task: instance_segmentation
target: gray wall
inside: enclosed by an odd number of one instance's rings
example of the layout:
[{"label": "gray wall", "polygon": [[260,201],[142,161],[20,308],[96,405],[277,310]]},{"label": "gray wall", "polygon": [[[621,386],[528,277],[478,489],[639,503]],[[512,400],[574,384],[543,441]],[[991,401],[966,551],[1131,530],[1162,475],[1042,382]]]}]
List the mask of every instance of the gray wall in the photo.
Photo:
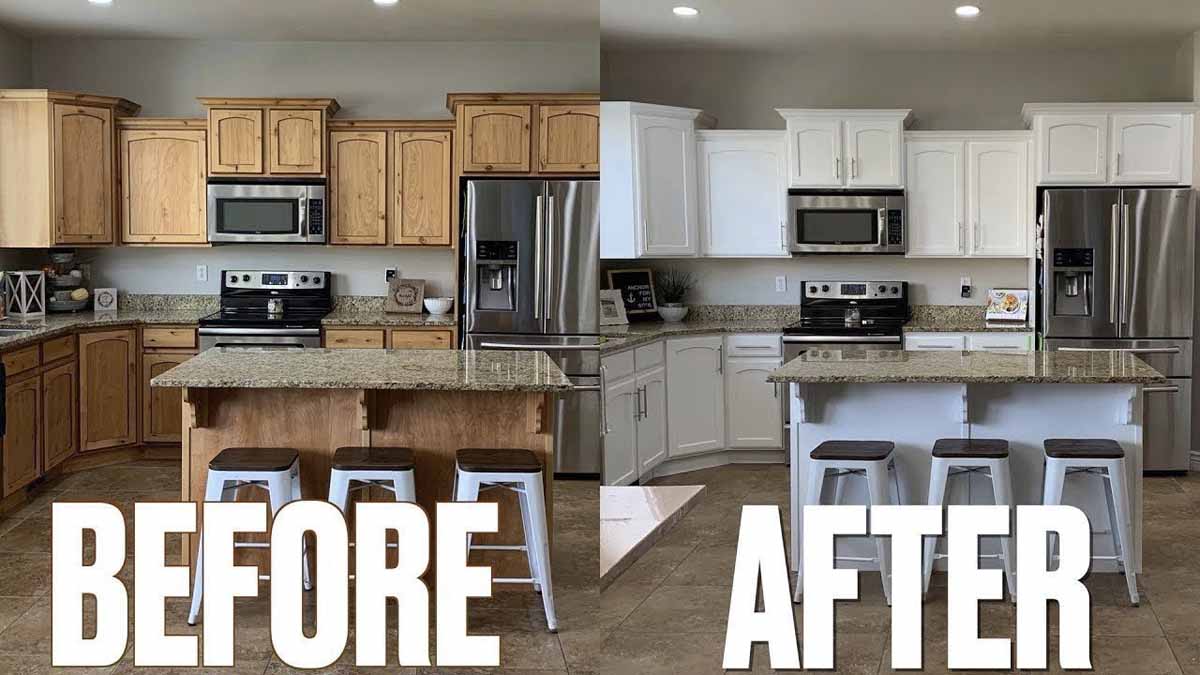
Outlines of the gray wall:
[{"label": "gray wall", "polygon": [[31,44],[29,40],[0,25],[0,88],[22,88],[30,86],[32,65]]},{"label": "gray wall", "polygon": [[[495,91],[597,91],[599,87],[599,56],[596,43],[355,43],[220,42],[175,40],[146,40],[37,39],[33,45],[33,79],[35,86],[123,96],[143,105],[142,116],[202,115],[196,96],[333,96],[343,105],[338,117],[449,118],[444,99],[448,92]],[[219,289],[218,271],[233,268],[329,269],[337,273],[337,294],[384,295],[384,268],[398,266],[403,276],[428,279],[427,295],[450,293],[456,271],[456,257],[446,251],[305,247],[230,246],[207,249],[105,249],[91,254],[97,282],[133,292],[214,293]],[[194,281],[196,264],[209,265],[209,282]]]}]

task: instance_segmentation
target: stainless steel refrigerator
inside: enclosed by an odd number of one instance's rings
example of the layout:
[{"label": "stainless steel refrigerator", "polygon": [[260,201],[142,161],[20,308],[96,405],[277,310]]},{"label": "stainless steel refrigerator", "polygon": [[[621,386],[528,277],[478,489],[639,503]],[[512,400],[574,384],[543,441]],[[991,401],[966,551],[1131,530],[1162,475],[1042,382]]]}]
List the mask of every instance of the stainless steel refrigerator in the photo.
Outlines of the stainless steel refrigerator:
[{"label": "stainless steel refrigerator", "polygon": [[1149,471],[1187,471],[1189,464],[1195,417],[1192,395],[1194,364],[1196,257],[1196,197],[1192,188],[1131,189],[1045,189],[1042,207],[1044,234],[1039,327],[1047,350],[1097,350],[1116,349],[1135,353],[1169,378],[1168,385],[1144,388],[1144,470]]},{"label": "stainless steel refrigerator", "polygon": [[461,240],[460,324],[465,348],[537,350],[547,352],[574,383],[575,391],[557,398],[555,413],[555,472],[559,475],[599,476],[602,462],[599,334],[599,180],[564,181],[512,180],[471,180],[465,183],[463,230]]}]

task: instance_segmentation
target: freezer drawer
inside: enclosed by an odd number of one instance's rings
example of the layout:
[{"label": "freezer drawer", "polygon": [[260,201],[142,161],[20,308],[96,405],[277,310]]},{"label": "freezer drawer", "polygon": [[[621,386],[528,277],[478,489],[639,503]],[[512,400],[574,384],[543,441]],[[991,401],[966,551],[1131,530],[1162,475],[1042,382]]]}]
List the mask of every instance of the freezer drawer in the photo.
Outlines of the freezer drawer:
[{"label": "freezer drawer", "polygon": [[1171,378],[1166,385],[1151,385],[1143,388],[1144,401],[1143,406],[1144,446],[1143,469],[1147,471],[1185,471],[1189,469],[1192,434],[1192,383],[1191,379]]},{"label": "freezer drawer", "polygon": [[1186,339],[1179,340],[1157,339],[1134,340],[1082,339],[1066,339],[1046,338],[1045,343],[1046,351],[1069,350],[1121,350],[1136,354],[1154,368],[1167,377],[1193,377],[1192,348],[1192,340]]},{"label": "freezer drawer", "polygon": [[555,474],[599,476],[602,466],[602,446],[600,400],[600,377],[570,377],[572,383],[577,390],[556,396],[554,422],[555,464]]}]

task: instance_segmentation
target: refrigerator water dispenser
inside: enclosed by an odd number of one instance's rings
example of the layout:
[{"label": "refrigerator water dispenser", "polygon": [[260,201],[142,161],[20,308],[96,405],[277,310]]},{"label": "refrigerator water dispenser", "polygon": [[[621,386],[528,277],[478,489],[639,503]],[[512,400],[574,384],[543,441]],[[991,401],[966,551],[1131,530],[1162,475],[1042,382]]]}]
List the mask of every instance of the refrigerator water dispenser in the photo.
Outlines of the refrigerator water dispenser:
[{"label": "refrigerator water dispenser", "polygon": [[1093,282],[1094,274],[1092,249],[1054,249],[1054,298],[1053,315],[1058,316],[1091,316],[1093,304]]},{"label": "refrigerator water dispenser", "polygon": [[479,310],[500,311],[517,311],[517,241],[479,241],[477,245],[477,254],[475,264],[476,283],[475,288],[474,308]]}]

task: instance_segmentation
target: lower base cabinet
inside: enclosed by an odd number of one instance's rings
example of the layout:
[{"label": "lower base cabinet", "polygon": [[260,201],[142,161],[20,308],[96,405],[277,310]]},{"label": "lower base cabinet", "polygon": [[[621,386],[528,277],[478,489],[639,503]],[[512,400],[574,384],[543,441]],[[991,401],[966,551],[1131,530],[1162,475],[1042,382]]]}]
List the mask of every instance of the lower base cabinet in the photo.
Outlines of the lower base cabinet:
[{"label": "lower base cabinet", "polygon": [[725,400],[723,374],[723,337],[715,336],[671,339],[667,341],[667,374],[669,434],[668,454],[671,458],[725,448]]},{"label": "lower base cabinet", "polygon": [[668,453],[668,437],[666,379],[666,369],[660,366],[638,374],[635,382],[637,395],[641,398],[636,421],[637,433],[637,452],[638,476],[642,475],[652,470],[666,458]]},{"label": "lower base cabinet", "polygon": [[782,359],[775,357],[765,358],[728,358],[725,367],[727,448],[760,448],[783,449],[783,399],[782,386],[767,382],[768,375],[782,365]]},{"label": "lower base cabinet", "polygon": [[1033,332],[989,332],[987,333],[908,333],[904,335],[903,349],[909,351],[930,350],[953,351],[1034,351]]},{"label": "lower base cabinet", "polygon": [[146,352],[142,358],[142,397],[143,403],[142,426],[142,440],[146,443],[176,443],[182,441],[182,388],[150,387],[151,380],[193,357],[192,353],[156,353]]},{"label": "lower base cabinet", "polygon": [[637,449],[637,389],[635,376],[629,376],[608,383],[603,393],[607,426],[603,442],[604,450],[603,475],[604,485],[627,485],[636,481],[639,477]]},{"label": "lower base cabinet", "polygon": [[83,333],[79,336],[80,450],[86,452],[137,443],[137,422],[138,390],[137,371],[139,355],[137,335],[135,329]]},{"label": "lower base cabinet", "polygon": [[76,434],[78,415],[77,365],[73,357],[70,361],[46,369],[42,376],[42,384],[43,472],[51,470],[77,451]]},{"label": "lower base cabinet", "polygon": [[41,379],[35,369],[32,373],[7,384],[4,392],[6,409],[2,459],[3,491],[6,496],[23,487],[39,477],[42,473],[40,457],[43,437],[39,413],[42,401]]}]

